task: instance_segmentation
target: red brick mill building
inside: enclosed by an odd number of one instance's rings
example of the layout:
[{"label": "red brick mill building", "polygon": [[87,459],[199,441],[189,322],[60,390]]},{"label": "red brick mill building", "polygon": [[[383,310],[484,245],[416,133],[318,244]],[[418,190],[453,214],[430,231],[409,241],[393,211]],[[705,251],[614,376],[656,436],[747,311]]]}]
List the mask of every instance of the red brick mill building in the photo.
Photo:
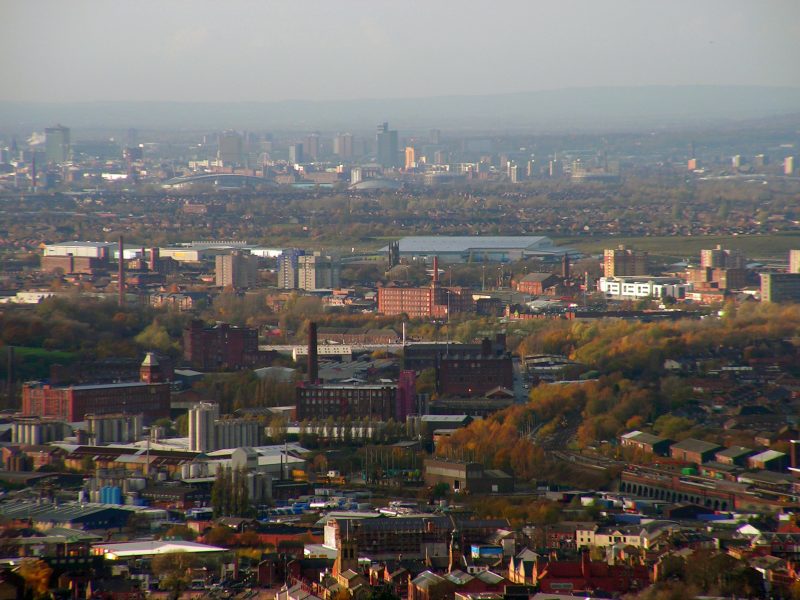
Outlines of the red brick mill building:
[{"label": "red brick mill building", "polygon": [[120,383],[65,386],[54,386],[40,382],[29,382],[24,384],[22,392],[22,414],[26,416],[50,417],[70,422],[83,421],[86,414],[107,414],[111,413],[142,414],[147,421],[169,416],[170,406],[170,383],[163,381],[157,359],[152,354],[148,354],[141,366],[140,381]]}]

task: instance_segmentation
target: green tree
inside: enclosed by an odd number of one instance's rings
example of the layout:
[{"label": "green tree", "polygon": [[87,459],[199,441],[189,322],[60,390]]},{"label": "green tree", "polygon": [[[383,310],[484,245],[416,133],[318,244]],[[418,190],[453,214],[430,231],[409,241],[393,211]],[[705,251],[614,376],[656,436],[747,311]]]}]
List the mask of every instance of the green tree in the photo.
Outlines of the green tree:
[{"label": "green tree", "polygon": [[183,552],[173,552],[155,556],[151,562],[151,571],[159,578],[159,587],[169,592],[169,596],[171,600],[177,600],[183,591],[187,589],[190,583],[191,570],[198,562],[194,554]]},{"label": "green tree", "polygon": [[134,341],[140,346],[146,349],[154,349],[166,353],[175,352],[178,348],[178,344],[170,336],[166,328],[157,321],[154,321],[137,335],[135,336]]}]

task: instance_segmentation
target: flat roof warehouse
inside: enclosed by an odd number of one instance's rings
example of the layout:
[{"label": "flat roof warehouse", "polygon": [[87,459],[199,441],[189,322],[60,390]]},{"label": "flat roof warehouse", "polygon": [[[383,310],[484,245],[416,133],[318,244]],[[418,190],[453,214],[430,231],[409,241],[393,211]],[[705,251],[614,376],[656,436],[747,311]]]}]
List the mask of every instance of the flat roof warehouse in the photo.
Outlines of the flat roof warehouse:
[{"label": "flat roof warehouse", "polygon": [[[565,254],[577,254],[573,249],[555,246],[552,240],[545,236],[410,236],[399,239],[399,252],[402,257],[428,259],[437,256],[440,262],[481,262],[485,261],[506,262],[535,257],[559,259]],[[381,251],[389,251],[388,246]]]}]

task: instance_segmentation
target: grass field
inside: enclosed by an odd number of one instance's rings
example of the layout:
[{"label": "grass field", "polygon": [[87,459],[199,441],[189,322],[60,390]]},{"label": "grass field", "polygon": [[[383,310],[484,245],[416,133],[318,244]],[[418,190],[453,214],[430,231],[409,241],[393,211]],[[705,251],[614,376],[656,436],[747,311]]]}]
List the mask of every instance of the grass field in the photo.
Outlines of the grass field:
[{"label": "grass field", "polygon": [[783,259],[787,261],[789,249],[800,249],[800,233],[780,233],[767,235],[730,235],[646,237],[639,237],[553,238],[557,244],[568,246],[587,254],[599,254],[606,248],[614,247],[619,244],[626,244],[638,250],[648,251],[651,255],[677,259],[693,258],[697,259],[701,249],[711,248],[720,243],[724,248],[740,250],[750,259]]}]

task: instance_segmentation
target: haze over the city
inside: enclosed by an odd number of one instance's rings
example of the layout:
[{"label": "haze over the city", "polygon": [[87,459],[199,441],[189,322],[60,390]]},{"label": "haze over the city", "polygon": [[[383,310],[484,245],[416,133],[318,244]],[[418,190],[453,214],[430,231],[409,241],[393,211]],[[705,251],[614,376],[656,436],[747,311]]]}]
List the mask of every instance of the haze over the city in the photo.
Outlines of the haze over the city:
[{"label": "haze over the city", "polygon": [[0,21],[0,53],[4,76],[0,100],[49,102],[156,101],[258,102],[292,99],[326,100],[496,94],[561,88],[708,85],[800,86],[800,71],[795,63],[800,52],[800,4],[791,0],[762,3],[720,0],[697,3],[687,0],[649,2],[573,0],[562,2],[424,2],[380,3],[352,1],[262,2],[106,2],[87,0],[68,3],[50,0],[29,3],[5,2]]}]

